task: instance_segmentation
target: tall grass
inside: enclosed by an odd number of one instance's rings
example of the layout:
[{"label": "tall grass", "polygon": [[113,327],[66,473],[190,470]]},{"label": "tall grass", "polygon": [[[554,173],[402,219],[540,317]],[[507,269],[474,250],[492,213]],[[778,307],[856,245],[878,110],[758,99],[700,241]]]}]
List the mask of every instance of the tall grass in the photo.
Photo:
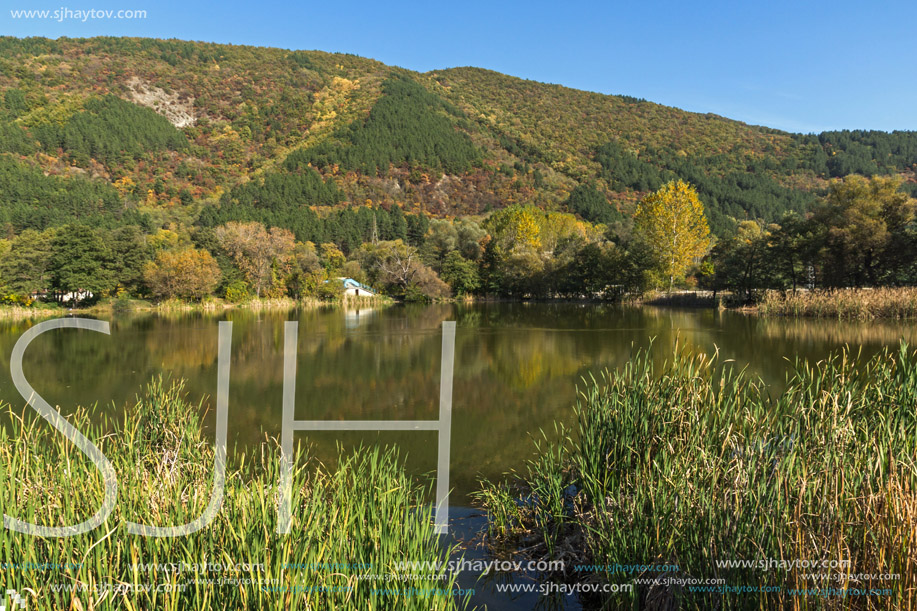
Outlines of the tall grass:
[{"label": "tall grass", "polygon": [[28,307],[16,305],[0,305],[0,320],[18,320],[56,316],[66,313],[66,309],[53,304],[38,306],[34,305]]},{"label": "tall grass", "polygon": [[[774,592],[691,593],[686,586],[661,579],[654,585],[637,583],[631,593],[611,595],[595,603],[603,608],[696,609],[917,609],[917,355],[902,344],[898,353],[887,352],[863,363],[844,352],[812,366],[796,362],[784,393],[771,398],[762,382],[743,373],[717,367],[714,358],[679,353],[659,368],[646,352],[638,353],[624,368],[589,380],[574,406],[576,424],[559,443],[542,449],[524,473],[498,485],[485,483],[478,497],[491,516],[491,538],[503,547],[526,549],[529,555],[568,560],[568,577],[627,585],[637,578],[722,579],[725,586],[780,587]],[[725,568],[716,561],[849,561],[849,568]],[[627,573],[594,568],[582,574],[569,571],[573,563],[603,565],[678,564],[678,572]],[[793,595],[789,589],[791,588],[892,589],[891,595],[855,596]],[[856,577],[868,574],[897,573],[899,581]],[[827,581],[805,577],[813,573],[829,574]]]},{"label": "tall grass", "polygon": [[917,288],[902,288],[848,289],[788,292],[767,291],[757,305],[759,314],[770,316],[809,317],[819,317],[866,320],[881,318],[888,319],[917,319]]},{"label": "tall grass", "polygon": [[718,302],[714,297],[714,293],[709,291],[682,291],[671,293],[654,293],[643,297],[642,303],[646,305],[691,308],[712,308],[717,306]]},{"label": "tall grass", "polygon": [[[116,610],[287,609],[451,609],[462,603],[441,592],[409,593],[406,588],[450,590],[455,584],[453,575],[428,575],[417,581],[376,581],[364,576],[397,574],[396,561],[443,561],[454,551],[441,545],[434,531],[427,490],[410,480],[394,452],[375,449],[342,455],[334,472],[300,457],[294,479],[293,523],[289,535],[276,535],[279,470],[276,444],[265,442],[259,455],[240,457],[227,473],[224,506],[212,524],[198,533],[178,538],[150,538],[126,534],[122,522],[131,521],[154,526],[181,525],[201,516],[210,498],[214,452],[203,434],[199,407],[186,402],[181,385],[153,381],[144,395],[116,421],[93,409],[79,409],[69,420],[95,442],[114,464],[120,483],[117,509],[98,530],[80,536],[52,539],[1,531],[0,571],[6,586],[30,597],[28,609]],[[7,408],[10,423],[0,431],[0,497],[3,512],[19,519],[50,526],[80,523],[96,511],[104,494],[100,475],[77,449],[38,418]],[[54,591],[69,584],[86,591]],[[373,594],[375,588],[388,588],[389,593]],[[139,589],[152,583],[151,592]]]}]

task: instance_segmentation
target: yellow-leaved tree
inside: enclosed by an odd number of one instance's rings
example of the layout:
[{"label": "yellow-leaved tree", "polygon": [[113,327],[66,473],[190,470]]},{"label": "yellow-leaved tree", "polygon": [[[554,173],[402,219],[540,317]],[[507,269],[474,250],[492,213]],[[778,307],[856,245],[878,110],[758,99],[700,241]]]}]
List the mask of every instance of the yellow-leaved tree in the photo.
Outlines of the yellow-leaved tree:
[{"label": "yellow-leaved tree", "polygon": [[540,251],[542,247],[539,224],[536,215],[539,211],[531,207],[514,204],[494,213],[485,223],[485,227],[504,250],[508,252],[513,250],[526,249]]},{"label": "yellow-leaved tree", "polygon": [[696,190],[689,184],[679,180],[669,182],[657,191],[646,196],[638,205],[634,219],[636,231],[656,253],[659,261],[661,275],[669,280],[669,291],[671,291],[676,277],[681,276],[686,271],[692,260],[705,254],[710,245],[710,233],[703,206],[698,197]]}]

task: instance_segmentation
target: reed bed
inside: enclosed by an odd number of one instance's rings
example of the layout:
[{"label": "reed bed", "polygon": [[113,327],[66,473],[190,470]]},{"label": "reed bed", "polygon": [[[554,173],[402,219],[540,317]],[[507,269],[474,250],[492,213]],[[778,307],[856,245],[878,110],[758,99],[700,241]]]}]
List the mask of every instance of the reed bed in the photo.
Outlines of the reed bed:
[{"label": "reed bed", "polygon": [[306,310],[337,306],[354,307],[375,307],[392,303],[391,299],[381,295],[370,297],[359,297],[351,295],[343,295],[338,299],[331,301],[324,300],[314,297],[305,297],[298,299],[287,297],[272,298],[268,297],[259,298],[255,297],[241,302],[236,303],[215,299],[210,299],[197,303],[186,302],[178,300],[163,301],[156,305],[151,309],[161,312],[176,311],[218,311],[228,309],[245,309],[253,311],[288,311],[300,309]]},{"label": "reed bed", "polygon": [[[154,526],[187,524],[202,514],[210,498],[214,452],[202,433],[200,408],[187,402],[180,383],[168,385],[155,379],[142,397],[116,420],[95,409],[80,409],[68,419],[98,445],[115,466],[120,485],[117,508],[103,525],[91,533],[67,538],[43,538],[4,530],[0,536],[0,571],[6,586],[27,596],[27,609],[79,610],[324,609],[452,609],[464,604],[447,593],[455,584],[452,574],[431,574],[414,581],[385,581],[388,575],[397,575],[396,562],[407,560],[442,562],[455,550],[442,546],[434,532],[427,488],[410,480],[394,452],[376,449],[342,455],[334,472],[299,456],[294,479],[293,520],[290,535],[276,535],[279,470],[276,445],[266,441],[259,455],[239,457],[227,473],[225,501],[211,526],[186,537],[154,538],[127,534],[122,523],[127,520]],[[96,512],[103,496],[102,479],[91,463],[62,436],[32,415],[7,408],[8,422],[0,431],[0,499],[4,513],[33,523],[54,526],[80,523]]]},{"label": "reed bed", "polygon": [[641,303],[645,305],[691,308],[712,308],[718,305],[713,292],[706,291],[702,292],[692,291],[684,291],[686,292],[664,293],[655,293],[644,298]]},{"label": "reed bed", "polygon": [[757,304],[758,313],[765,316],[814,317],[866,320],[877,319],[886,319],[909,320],[917,318],[917,287],[901,288],[847,289],[786,292],[767,291]]},{"label": "reed bed", "polygon": [[[715,358],[680,351],[660,368],[646,351],[638,353],[622,368],[587,381],[574,406],[576,421],[570,430],[561,429],[560,442],[540,443],[536,456],[523,472],[495,485],[485,481],[477,497],[490,515],[489,539],[495,551],[566,561],[566,579],[634,585],[633,591],[587,600],[585,608],[682,609],[917,609],[917,354],[902,344],[897,352],[888,351],[863,363],[844,352],[811,366],[796,361],[783,394],[770,397],[763,383],[743,372],[715,366]],[[679,570],[619,571],[608,565],[647,565],[676,564]],[[728,588],[706,593],[691,590],[692,580],[713,580]],[[793,560],[825,562],[825,568],[791,567]],[[874,591],[873,595],[839,595],[838,590]],[[749,561],[756,566],[724,566],[727,561]],[[594,565],[577,573],[575,564]],[[897,574],[899,578],[864,577]]]},{"label": "reed bed", "polygon": [[12,306],[4,305],[0,307],[0,320],[19,320],[37,318],[43,318],[63,315],[68,312],[65,308],[55,306],[49,307],[32,306],[28,307],[12,305]]},{"label": "reed bed", "polygon": [[254,297],[233,306],[254,311],[267,311],[272,310],[285,311],[297,309],[311,309],[329,305],[329,303],[316,298],[305,298],[298,300],[287,297],[271,298],[266,297],[262,298]]}]

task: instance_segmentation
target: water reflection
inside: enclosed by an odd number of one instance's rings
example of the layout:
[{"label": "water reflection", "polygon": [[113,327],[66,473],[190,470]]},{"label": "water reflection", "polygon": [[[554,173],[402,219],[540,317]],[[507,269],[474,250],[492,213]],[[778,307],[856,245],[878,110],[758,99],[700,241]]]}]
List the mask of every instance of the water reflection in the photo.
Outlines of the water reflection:
[{"label": "water reflection", "polygon": [[[230,311],[209,315],[132,316],[113,319],[111,336],[67,330],[46,333],[32,343],[23,364],[34,389],[66,412],[81,404],[124,405],[151,376],[161,372],[188,380],[187,387],[195,399],[216,393],[217,319],[234,321],[230,405],[230,436],[243,448],[259,443],[265,435],[279,436],[282,389],[283,321],[296,317],[300,323],[297,419],[433,419],[437,418],[442,321],[457,320],[452,475],[459,505],[463,494],[474,489],[478,474],[493,478],[522,465],[531,455],[530,434],[553,430],[554,419],[569,420],[575,386],[588,373],[622,366],[636,349],[647,347],[655,337],[655,359],[668,358],[675,343],[697,351],[719,351],[721,360],[732,360],[759,375],[776,390],[783,384],[788,364],[784,357],[817,360],[847,344],[868,356],[903,339],[913,342],[917,329],[909,324],[763,319],[726,312],[617,307],[580,304],[459,304],[350,310],[312,310],[294,314]],[[331,460],[337,444],[398,443],[408,455],[411,466],[421,473],[435,469],[436,446],[434,433],[327,433],[309,433],[308,440],[322,459]],[[9,355],[17,338],[34,323],[19,320],[0,325],[0,399],[20,404],[9,377]]]},{"label": "water reflection", "polygon": [[358,307],[345,307],[343,311],[345,323],[345,327],[349,330],[354,330],[369,322],[373,316],[378,312],[378,308]]}]

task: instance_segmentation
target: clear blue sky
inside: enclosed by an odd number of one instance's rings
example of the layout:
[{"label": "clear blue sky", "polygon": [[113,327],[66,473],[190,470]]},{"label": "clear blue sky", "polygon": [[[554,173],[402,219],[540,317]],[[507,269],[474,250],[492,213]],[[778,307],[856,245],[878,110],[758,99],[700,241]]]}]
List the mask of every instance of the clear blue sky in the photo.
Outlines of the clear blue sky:
[{"label": "clear blue sky", "polygon": [[7,0],[8,9],[144,9],[149,15],[143,20],[90,19],[84,22],[13,18],[7,9],[0,16],[0,34],[19,36],[77,37],[101,35],[145,36],[354,53],[418,71],[472,65],[536,80],[606,93],[628,94],[693,111],[711,112],[750,123],[803,132],[848,128],[917,129],[917,29],[914,25],[914,2],[796,1],[667,2],[644,0],[589,2],[549,2],[471,1],[442,3],[328,0],[317,2],[154,0]]}]

